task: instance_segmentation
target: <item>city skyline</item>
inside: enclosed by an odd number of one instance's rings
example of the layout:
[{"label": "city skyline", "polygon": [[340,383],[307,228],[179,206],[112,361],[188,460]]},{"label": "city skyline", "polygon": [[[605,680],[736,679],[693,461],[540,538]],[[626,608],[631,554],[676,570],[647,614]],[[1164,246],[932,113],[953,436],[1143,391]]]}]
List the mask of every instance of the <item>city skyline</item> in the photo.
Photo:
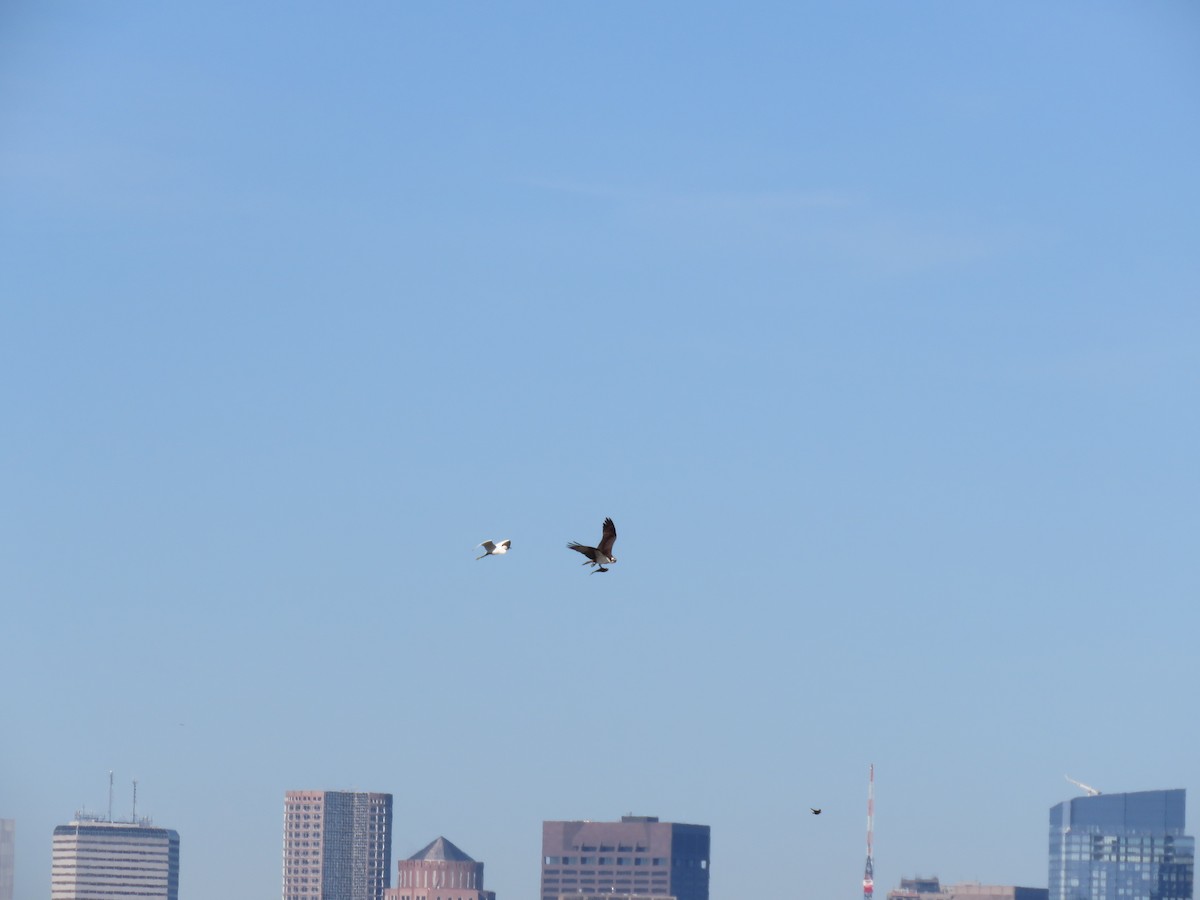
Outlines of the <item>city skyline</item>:
[{"label": "city skyline", "polygon": [[[1200,417],[1200,166],[1200,6],[1190,1],[839,5],[819,3],[392,4],[101,4],[10,0],[0,13],[0,593],[4,627],[0,817],[16,821],[14,900],[45,897],[53,829],[78,808],[105,809],[105,772],[138,784],[136,809],[182,835],[181,900],[259,900],[280,895],[280,799],[299,786],[394,792],[393,851],[408,854],[441,834],[487,863],[487,889],[503,900],[537,897],[541,823],[646,814],[711,828],[710,900],[771,893],[778,884],[758,859],[795,860],[807,900],[861,898],[868,766],[876,771],[873,871],[877,894],[906,872],[937,870],[946,883],[1043,884],[1047,809],[1064,798],[1064,773],[1107,793],[1200,785],[1200,721],[1163,686],[1194,684],[1200,665]],[[619,531],[612,571],[591,575],[568,541],[596,542],[607,517]],[[476,561],[481,540],[511,539],[505,555]]]},{"label": "city skyline", "polygon": [[[938,876],[900,876],[887,900],[1192,900],[1195,839],[1186,833],[1186,788],[1109,794],[1076,782],[1086,796],[1067,799],[1049,808],[1048,888],[974,879],[941,886]],[[407,858],[397,858],[397,885],[382,875],[392,855],[392,794],[382,792],[287,790],[284,803],[283,900],[414,900],[430,888],[446,887],[467,900],[495,900],[497,892],[484,889],[483,866],[441,835]],[[619,820],[542,821],[541,900],[559,900],[560,894],[670,896],[679,900],[708,900],[709,826],[662,822],[655,816],[623,815]],[[82,849],[101,862],[101,879],[127,853],[130,841],[146,843],[151,857],[141,879],[162,887],[164,900],[177,900],[180,885],[178,831],[155,826],[149,817],[116,818],[78,811],[70,824],[54,828],[53,882],[55,895],[70,900],[78,896],[69,885],[90,883],[96,876],[81,874],[77,879],[75,858]],[[1112,877],[1102,881],[1098,894],[1066,887],[1066,877],[1089,856]],[[315,887],[300,887],[301,855],[316,856]],[[1138,884],[1142,868],[1151,868],[1155,892],[1145,895],[1125,888]],[[14,831],[13,820],[0,820],[4,835]],[[1123,874],[1127,858],[1138,872]]]}]

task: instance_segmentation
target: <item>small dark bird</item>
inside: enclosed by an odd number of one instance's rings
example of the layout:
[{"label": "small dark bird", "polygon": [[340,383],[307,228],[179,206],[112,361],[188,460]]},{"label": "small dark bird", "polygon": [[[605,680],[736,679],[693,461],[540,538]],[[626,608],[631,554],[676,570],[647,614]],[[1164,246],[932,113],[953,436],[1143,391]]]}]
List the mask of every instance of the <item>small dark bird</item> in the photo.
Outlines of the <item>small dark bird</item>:
[{"label": "small dark bird", "polygon": [[613,554],[613,548],[616,538],[616,531],[615,526],[611,518],[606,518],[603,523],[602,538],[597,547],[582,545],[576,542],[568,542],[567,547],[582,554],[588,558],[582,565],[590,565],[595,568],[591,574],[610,571],[605,567],[616,562],[616,558]]},{"label": "small dark bird", "polygon": [[823,809],[819,808],[810,808],[811,813],[815,815],[820,815]]}]

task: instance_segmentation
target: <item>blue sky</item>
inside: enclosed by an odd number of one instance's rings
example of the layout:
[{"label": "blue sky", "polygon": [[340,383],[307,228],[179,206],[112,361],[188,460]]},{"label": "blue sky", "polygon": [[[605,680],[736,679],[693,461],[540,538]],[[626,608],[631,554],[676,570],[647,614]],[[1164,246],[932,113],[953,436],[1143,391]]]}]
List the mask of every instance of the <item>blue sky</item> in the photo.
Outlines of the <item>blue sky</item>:
[{"label": "blue sky", "polygon": [[[858,896],[863,863],[867,765],[877,765],[876,876],[882,892],[910,874],[1045,886],[1047,808],[1074,793],[1064,773],[1109,791],[1200,786],[1196,712],[1200,410],[1200,10],[1190,3],[658,4],[105,4],[13,2],[0,11],[0,573],[4,740],[0,740],[0,816],[17,819],[17,900],[46,896],[52,830],[82,805],[102,810],[112,769],[122,815],[137,777],[140,811],[182,834],[182,900],[278,897],[283,791],[341,787],[394,793],[396,858],[443,834],[485,864],[500,900],[536,896],[541,820],[647,814],[713,826],[713,900],[786,892],[813,900]],[[619,526],[615,571],[591,578],[563,544],[596,539],[605,515]],[[476,542],[512,538],[509,557],[473,562]],[[778,883],[793,864],[804,884]]]}]

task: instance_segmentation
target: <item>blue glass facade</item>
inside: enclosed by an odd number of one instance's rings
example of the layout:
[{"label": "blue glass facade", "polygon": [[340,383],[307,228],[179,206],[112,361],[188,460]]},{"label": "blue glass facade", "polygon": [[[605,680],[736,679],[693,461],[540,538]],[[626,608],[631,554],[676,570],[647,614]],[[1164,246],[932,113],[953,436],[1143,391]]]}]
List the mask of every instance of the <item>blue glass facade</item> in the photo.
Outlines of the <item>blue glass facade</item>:
[{"label": "blue glass facade", "polygon": [[1049,900],[1191,900],[1193,893],[1195,838],[1185,835],[1185,791],[1181,789],[1081,797],[1055,805],[1050,811],[1049,858]]}]

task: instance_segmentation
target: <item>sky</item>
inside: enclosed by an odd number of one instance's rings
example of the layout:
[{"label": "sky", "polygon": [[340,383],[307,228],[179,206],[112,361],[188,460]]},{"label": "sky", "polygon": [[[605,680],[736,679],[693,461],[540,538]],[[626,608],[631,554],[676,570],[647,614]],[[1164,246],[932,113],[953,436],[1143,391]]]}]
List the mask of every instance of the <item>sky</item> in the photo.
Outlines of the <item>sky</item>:
[{"label": "sky", "polygon": [[[16,819],[16,900],[48,896],[51,832],[81,808],[103,813],[114,771],[117,816],[146,815],[181,834],[181,900],[258,900],[280,896],[283,794],[293,788],[392,792],[395,861],[443,835],[481,862],[499,900],[537,897],[542,821],[645,815],[711,826],[713,900],[767,895],[842,900],[861,896],[868,766],[876,770],[875,872],[881,894],[907,876],[1046,886],[1048,808],[1079,793],[1064,774],[1108,791],[1200,787],[1197,539],[1200,532],[1200,7],[1187,2],[817,3],[97,3],[8,0],[0,13],[0,818]],[[612,572],[591,576],[565,542],[595,543],[606,515],[619,530]],[[474,561],[481,540],[511,538],[508,556]]]}]

